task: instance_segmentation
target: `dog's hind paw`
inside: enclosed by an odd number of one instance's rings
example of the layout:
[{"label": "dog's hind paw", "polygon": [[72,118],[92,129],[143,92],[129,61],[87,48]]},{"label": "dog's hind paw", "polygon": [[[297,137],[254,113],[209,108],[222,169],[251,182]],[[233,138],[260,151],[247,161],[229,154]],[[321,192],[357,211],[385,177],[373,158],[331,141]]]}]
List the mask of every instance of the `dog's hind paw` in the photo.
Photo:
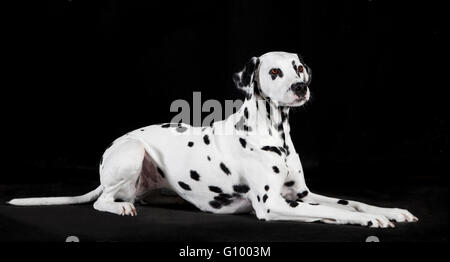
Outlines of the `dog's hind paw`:
[{"label": "dog's hind paw", "polygon": [[125,216],[129,215],[130,216],[136,216],[137,214],[136,210],[133,204],[128,202],[120,202],[119,211],[120,211],[120,215]]}]

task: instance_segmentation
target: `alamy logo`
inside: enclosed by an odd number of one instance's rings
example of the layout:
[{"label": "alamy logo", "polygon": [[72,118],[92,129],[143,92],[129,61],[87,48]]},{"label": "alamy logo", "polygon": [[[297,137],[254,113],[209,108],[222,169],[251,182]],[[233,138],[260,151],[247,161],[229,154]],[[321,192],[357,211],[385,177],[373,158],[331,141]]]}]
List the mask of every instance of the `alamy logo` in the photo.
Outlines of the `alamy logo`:
[{"label": "alamy logo", "polygon": [[[214,131],[223,135],[234,135],[238,132],[246,131],[248,135],[257,135],[264,131],[267,131],[267,121],[271,121],[266,118],[262,119],[257,119],[261,116],[258,114],[254,114],[250,117],[250,110],[258,110],[249,108],[254,106],[250,104],[248,108],[241,109],[245,102],[239,99],[235,100],[225,100],[224,109],[220,101],[211,99],[207,100],[202,103],[201,96],[201,92],[193,92],[192,108],[188,101],[182,99],[174,100],[170,106],[170,112],[177,113],[171,120],[171,124],[166,126],[177,127],[170,130],[176,134],[200,135],[204,127],[212,127],[213,123],[227,119],[227,124],[223,124],[214,126]],[[262,109],[266,112],[266,107],[268,103],[265,100],[259,99],[256,102],[256,107]],[[201,128],[188,128],[182,124],[186,124]],[[207,113],[206,117],[202,118],[202,113]],[[267,109],[268,113],[272,109]],[[234,114],[239,111],[241,113]]]},{"label": "alamy logo", "polygon": [[[170,112],[180,112],[172,118],[171,123],[184,123],[189,124],[195,126],[209,126],[213,123],[225,119],[231,115],[236,111],[242,106],[243,102],[242,100],[225,100],[225,108],[224,113],[222,109],[222,104],[217,100],[211,99],[206,101],[202,104],[201,97],[201,92],[193,92],[193,97],[192,120],[191,117],[191,108],[189,103],[185,100],[180,99],[173,101],[170,107]],[[202,113],[211,113],[202,120]],[[223,113],[226,115],[223,118]]]}]

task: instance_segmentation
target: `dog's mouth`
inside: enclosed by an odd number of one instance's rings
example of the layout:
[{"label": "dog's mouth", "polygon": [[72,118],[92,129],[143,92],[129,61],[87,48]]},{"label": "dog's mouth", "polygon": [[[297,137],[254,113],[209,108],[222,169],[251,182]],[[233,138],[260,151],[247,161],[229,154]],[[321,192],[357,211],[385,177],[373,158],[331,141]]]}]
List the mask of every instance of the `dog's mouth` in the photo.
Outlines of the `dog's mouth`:
[{"label": "dog's mouth", "polygon": [[301,98],[295,99],[293,103],[292,102],[291,106],[300,106],[306,103],[307,101],[307,99],[303,97]]},{"label": "dog's mouth", "polygon": [[294,100],[294,103],[305,102],[308,100],[304,95],[303,97],[299,97]]},{"label": "dog's mouth", "polygon": [[305,94],[300,96],[301,95],[296,95],[296,97],[292,103],[291,102],[291,106],[300,106],[304,104],[308,101],[310,97],[309,92]]}]

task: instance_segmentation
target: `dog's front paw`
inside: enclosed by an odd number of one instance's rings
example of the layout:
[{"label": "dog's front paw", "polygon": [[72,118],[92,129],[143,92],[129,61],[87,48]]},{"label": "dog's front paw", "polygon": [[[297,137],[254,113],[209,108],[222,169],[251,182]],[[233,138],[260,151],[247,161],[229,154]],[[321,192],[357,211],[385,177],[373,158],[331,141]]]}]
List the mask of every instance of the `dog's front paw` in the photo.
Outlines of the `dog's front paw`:
[{"label": "dog's front paw", "polygon": [[383,213],[387,218],[396,222],[417,222],[418,220],[419,219],[407,210],[406,209],[394,208],[388,208]]},{"label": "dog's front paw", "polygon": [[386,216],[373,214],[361,214],[361,225],[376,228],[382,228],[395,227],[395,225],[391,222],[389,220]]}]

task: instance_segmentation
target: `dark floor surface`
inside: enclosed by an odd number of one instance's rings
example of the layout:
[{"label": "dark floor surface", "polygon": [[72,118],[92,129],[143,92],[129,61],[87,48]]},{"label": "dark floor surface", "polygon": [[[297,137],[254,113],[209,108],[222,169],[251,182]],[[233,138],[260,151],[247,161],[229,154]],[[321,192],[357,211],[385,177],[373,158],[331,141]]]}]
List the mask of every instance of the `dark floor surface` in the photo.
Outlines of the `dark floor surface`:
[{"label": "dark floor surface", "polygon": [[381,241],[448,241],[448,189],[446,185],[427,184],[401,186],[395,185],[357,190],[343,187],[328,186],[309,188],[313,191],[338,197],[357,200],[382,206],[406,208],[421,220],[417,223],[397,223],[395,229],[376,229],[345,225],[332,225],[316,223],[281,222],[268,222],[258,221],[254,215],[220,215],[203,213],[188,205],[150,206],[137,206],[138,217],[123,217],[94,210],[91,204],[65,206],[17,207],[4,204],[12,197],[72,195],[84,193],[96,187],[95,181],[75,183],[50,183],[38,186],[20,184],[0,186],[0,241],[42,241],[63,242],[68,236],[75,235],[82,241],[108,242],[127,241],[254,241],[262,242],[273,241],[303,241],[364,242],[368,236],[376,236]]}]

